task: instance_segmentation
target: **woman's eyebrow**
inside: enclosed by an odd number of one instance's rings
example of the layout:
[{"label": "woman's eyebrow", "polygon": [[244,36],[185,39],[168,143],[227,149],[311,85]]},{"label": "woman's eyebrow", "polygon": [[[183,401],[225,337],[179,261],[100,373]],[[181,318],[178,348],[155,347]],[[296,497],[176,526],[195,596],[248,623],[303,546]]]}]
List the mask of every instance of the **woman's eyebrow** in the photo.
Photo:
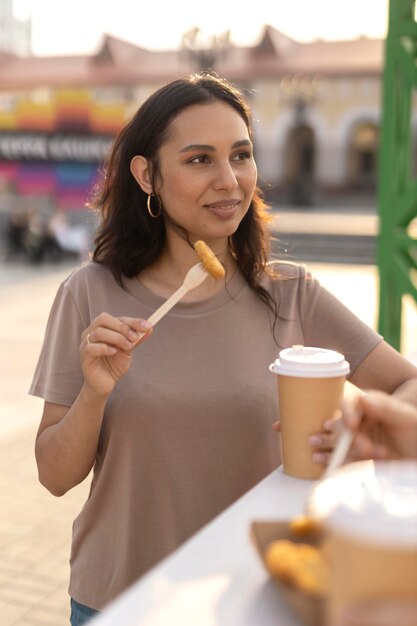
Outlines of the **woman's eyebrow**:
[{"label": "woman's eyebrow", "polygon": [[252,146],[252,142],[248,139],[245,139],[238,141],[233,144],[232,149],[235,149],[241,147],[245,147],[249,146],[250,147]]},{"label": "woman's eyebrow", "polygon": [[[198,151],[215,152],[216,148],[213,146],[205,144],[190,144],[179,150],[180,153],[191,151]],[[248,139],[244,139],[236,142],[232,145],[231,149],[235,149],[244,146],[252,146],[252,142]]]},{"label": "woman's eyebrow", "polygon": [[190,144],[179,150],[180,153],[182,153],[190,151],[204,151],[213,152],[216,150],[214,146],[212,146],[204,144]]}]

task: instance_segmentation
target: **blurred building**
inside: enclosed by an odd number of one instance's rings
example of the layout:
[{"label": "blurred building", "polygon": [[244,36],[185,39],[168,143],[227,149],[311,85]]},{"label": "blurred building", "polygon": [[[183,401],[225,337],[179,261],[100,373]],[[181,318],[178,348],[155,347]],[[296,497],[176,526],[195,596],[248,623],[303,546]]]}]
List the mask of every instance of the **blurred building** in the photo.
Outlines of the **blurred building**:
[{"label": "blurred building", "polygon": [[30,54],[31,50],[31,21],[30,17],[22,19],[16,13],[16,9],[14,0],[0,0],[0,59],[3,55],[12,54],[24,56]]},{"label": "blurred building", "polygon": [[97,167],[103,159],[115,134],[146,97],[159,86],[186,73],[209,66],[244,89],[252,104],[255,120],[255,148],[261,185],[271,201],[308,205],[319,201],[323,194],[375,193],[376,159],[379,137],[383,41],[363,38],[350,41],[299,43],[267,25],[258,43],[247,48],[231,45],[228,34],[204,43],[199,38],[199,29],[185,33],[181,50],[150,51],[106,35],[97,53],[87,56],[25,58],[15,55],[0,56],[0,200],[9,204],[17,194],[31,202],[34,198],[65,210],[81,209],[97,175]]}]

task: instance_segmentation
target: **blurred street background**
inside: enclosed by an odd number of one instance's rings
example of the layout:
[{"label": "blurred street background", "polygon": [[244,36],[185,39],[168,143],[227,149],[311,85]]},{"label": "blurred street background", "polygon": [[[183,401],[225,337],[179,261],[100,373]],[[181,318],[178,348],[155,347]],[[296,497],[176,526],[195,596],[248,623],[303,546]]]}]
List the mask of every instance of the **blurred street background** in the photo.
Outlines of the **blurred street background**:
[{"label": "blurred street background", "polygon": [[[155,0],[140,11],[136,3],[72,0],[72,4],[43,0],[0,0],[0,511],[0,626],[63,626],[69,623],[68,577],[71,525],[88,493],[88,480],[61,498],[55,498],[38,484],[33,448],[43,402],[27,394],[41,345],[48,313],[58,285],[75,266],[89,257],[97,219],[85,208],[108,150],[119,129],[149,94],[170,79],[195,70],[212,68],[245,89],[255,113],[255,149],[260,185],[272,209],[273,256],[305,262],[316,277],[366,323],[377,329],[379,304],[379,270],[377,253],[380,213],[377,195],[385,37],[387,29],[388,0],[336,0],[257,2],[256,17],[238,2],[212,3],[209,15],[187,0],[169,4]],[[412,296],[404,296],[400,352],[417,362],[417,308]],[[411,175],[417,174],[417,106],[415,101],[410,130]],[[406,233],[415,237],[416,220],[412,220]]]}]

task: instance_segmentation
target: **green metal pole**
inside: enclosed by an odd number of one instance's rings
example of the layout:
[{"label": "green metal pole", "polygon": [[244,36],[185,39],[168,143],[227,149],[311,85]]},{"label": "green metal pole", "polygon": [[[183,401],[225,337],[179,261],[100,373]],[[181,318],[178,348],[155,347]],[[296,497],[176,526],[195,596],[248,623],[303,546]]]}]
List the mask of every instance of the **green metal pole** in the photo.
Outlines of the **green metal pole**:
[{"label": "green metal pole", "polygon": [[412,130],[411,121],[413,88],[417,87],[416,53],[417,45],[417,25],[414,18],[415,12],[415,0],[390,0],[389,7],[388,32],[385,44],[385,59],[383,79],[381,139],[379,155],[378,188],[378,203],[380,227],[377,245],[377,259],[380,281],[378,330],[395,349],[401,350],[401,334],[403,303],[403,296],[410,293],[417,302],[417,288],[413,281],[413,273],[417,268],[417,241],[408,234],[409,223],[417,216],[417,181],[412,179]]}]

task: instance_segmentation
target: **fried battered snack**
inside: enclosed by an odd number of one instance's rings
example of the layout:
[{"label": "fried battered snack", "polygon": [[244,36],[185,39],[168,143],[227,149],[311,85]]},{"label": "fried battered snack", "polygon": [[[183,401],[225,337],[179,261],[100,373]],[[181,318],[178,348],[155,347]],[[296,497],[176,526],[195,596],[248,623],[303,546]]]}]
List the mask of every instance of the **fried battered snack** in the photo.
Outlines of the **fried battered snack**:
[{"label": "fried battered snack", "polygon": [[314,534],[320,533],[322,530],[322,526],[319,520],[316,519],[316,518],[305,515],[301,515],[296,517],[291,521],[290,526],[291,531],[296,535],[301,536],[301,535]]},{"label": "fried battered snack", "polygon": [[310,545],[302,543],[296,543],[286,540],[279,540],[271,543],[268,547],[265,554],[265,562],[267,567],[271,574],[279,578],[281,581],[286,582],[308,593],[320,596],[326,594],[328,590],[329,580],[329,569],[320,550]]},{"label": "fried battered snack", "polygon": [[225,275],[225,271],[223,267],[211,249],[207,245],[206,243],[201,240],[194,243],[194,247],[204,267],[215,279],[219,279]]}]

